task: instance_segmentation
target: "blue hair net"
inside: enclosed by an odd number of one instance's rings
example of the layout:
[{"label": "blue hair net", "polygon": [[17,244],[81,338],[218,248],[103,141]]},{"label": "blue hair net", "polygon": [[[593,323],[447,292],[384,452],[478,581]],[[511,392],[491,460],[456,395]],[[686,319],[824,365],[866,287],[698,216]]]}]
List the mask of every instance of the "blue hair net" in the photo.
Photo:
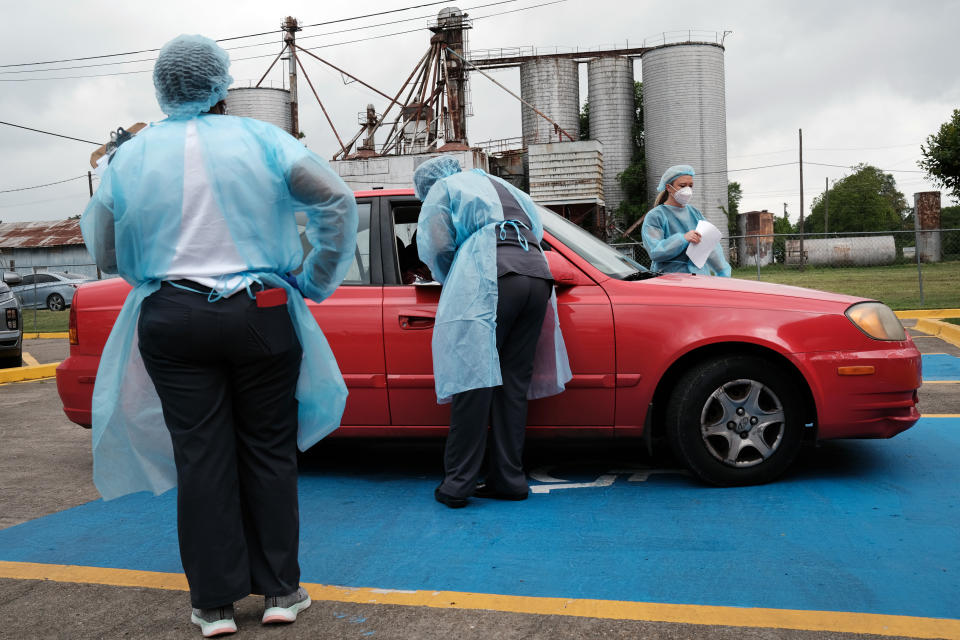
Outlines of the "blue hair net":
[{"label": "blue hair net", "polygon": [[668,168],[663,174],[657,187],[657,191],[663,191],[667,185],[673,182],[678,177],[684,175],[695,176],[695,170],[689,165],[675,165]]},{"label": "blue hair net", "polygon": [[229,55],[211,39],[198,35],[180,35],[164,45],[159,53],[153,72],[153,78],[160,109],[169,116],[176,119],[190,118],[208,110],[227,96],[227,89],[234,79],[227,73],[230,65]]},{"label": "blue hair net", "polygon": [[459,173],[461,170],[459,163],[456,159],[449,156],[439,156],[430,159],[424,162],[415,170],[413,178],[416,195],[422,202],[425,198],[430,189],[437,180]]}]

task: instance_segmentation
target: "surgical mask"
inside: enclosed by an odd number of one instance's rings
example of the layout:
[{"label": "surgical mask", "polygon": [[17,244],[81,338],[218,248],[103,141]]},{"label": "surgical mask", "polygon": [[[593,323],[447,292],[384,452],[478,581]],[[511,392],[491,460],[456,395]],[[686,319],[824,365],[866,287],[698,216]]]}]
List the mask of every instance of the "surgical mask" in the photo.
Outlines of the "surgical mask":
[{"label": "surgical mask", "polygon": [[673,197],[680,205],[685,205],[691,201],[693,194],[693,188],[689,187],[684,187],[674,192]]}]

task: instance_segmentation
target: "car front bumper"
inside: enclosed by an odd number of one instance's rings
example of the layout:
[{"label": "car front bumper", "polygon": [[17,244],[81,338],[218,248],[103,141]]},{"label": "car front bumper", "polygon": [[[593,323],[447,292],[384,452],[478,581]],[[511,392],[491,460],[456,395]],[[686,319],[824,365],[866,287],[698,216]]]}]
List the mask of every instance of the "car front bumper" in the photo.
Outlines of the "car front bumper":
[{"label": "car front bumper", "polygon": [[[817,409],[817,439],[854,438],[890,438],[913,426],[919,419],[917,391],[922,383],[920,354],[910,343],[896,343],[897,347],[882,350],[823,352],[794,354],[801,368],[806,370]],[[849,371],[859,372],[850,376]]]}]

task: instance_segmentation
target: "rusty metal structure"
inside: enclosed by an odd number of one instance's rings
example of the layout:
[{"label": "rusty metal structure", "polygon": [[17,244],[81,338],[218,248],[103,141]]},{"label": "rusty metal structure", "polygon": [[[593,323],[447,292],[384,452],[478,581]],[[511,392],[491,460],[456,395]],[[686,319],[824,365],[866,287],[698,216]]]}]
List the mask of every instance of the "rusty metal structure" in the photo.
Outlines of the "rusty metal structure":
[{"label": "rusty metal structure", "polygon": [[918,261],[928,263],[941,261],[942,257],[941,232],[941,194],[938,190],[928,192],[919,192],[914,194],[915,208],[914,220],[916,233],[916,256]]}]

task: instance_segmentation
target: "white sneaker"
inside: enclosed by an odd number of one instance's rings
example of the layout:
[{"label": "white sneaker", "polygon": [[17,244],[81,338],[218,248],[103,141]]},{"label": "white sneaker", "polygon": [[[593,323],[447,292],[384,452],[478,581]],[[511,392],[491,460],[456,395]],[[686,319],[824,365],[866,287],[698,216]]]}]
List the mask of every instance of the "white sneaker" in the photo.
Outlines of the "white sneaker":
[{"label": "white sneaker", "polygon": [[191,622],[199,626],[204,637],[213,637],[237,632],[237,627],[234,618],[234,609],[232,603],[230,606],[208,609],[203,609],[193,608],[191,615]]},{"label": "white sneaker", "polygon": [[299,612],[311,606],[311,600],[305,589],[298,587],[297,591],[285,596],[265,597],[265,610],[262,619],[262,624],[291,623],[295,621]]}]

